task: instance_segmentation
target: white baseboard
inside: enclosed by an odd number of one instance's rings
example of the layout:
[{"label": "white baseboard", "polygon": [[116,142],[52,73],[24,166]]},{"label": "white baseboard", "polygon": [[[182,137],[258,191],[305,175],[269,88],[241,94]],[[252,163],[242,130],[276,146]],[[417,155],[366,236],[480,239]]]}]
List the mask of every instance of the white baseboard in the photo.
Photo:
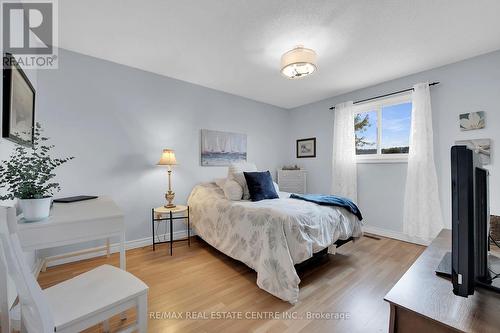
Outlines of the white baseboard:
[{"label": "white baseboard", "polygon": [[[364,232],[403,241],[426,246],[430,245],[430,241],[417,238],[411,237],[401,232],[391,230],[367,225],[362,228]],[[72,262],[93,258],[106,255],[106,251],[100,251],[98,252],[84,254],[77,256],[69,257],[56,260],[49,260],[57,256],[50,256],[36,260],[32,268],[35,275],[38,275],[42,267],[44,259],[49,259],[48,267],[50,267]],[[147,237],[145,238],[127,241],[125,245],[126,250],[152,245],[152,237]],[[173,236],[174,240],[183,238],[187,236],[186,230],[176,231]],[[119,243],[112,243],[110,249],[111,253],[115,253],[119,252]],[[66,254],[70,255],[78,251],[73,252],[63,253],[56,255]],[[164,235],[168,241],[169,238],[169,234]],[[196,235],[192,230],[191,235]]]},{"label": "white baseboard", "polygon": [[[56,260],[51,260],[52,258],[57,257],[61,255],[69,255],[80,252],[78,251],[70,252],[58,254],[57,256],[50,256],[36,260],[37,264],[34,265],[33,269],[36,274],[40,271],[42,267],[43,261],[49,259],[49,262],[46,267],[50,267],[72,262],[98,257],[106,255],[106,251],[97,251],[93,253],[89,253],[60,259]],[[127,241],[125,242],[125,246],[126,250],[138,248],[146,246],[152,245],[152,237],[147,237],[145,238]],[[180,231],[175,231],[173,235],[174,240],[183,238],[187,237],[187,233],[184,229]],[[119,252],[119,243],[114,243],[110,245],[110,252],[115,253]],[[169,240],[170,235],[165,233],[166,240]],[[196,234],[191,230],[191,236]],[[100,247],[96,247],[92,249],[96,249]],[[161,235],[162,240],[164,235]]]},{"label": "white baseboard", "polygon": [[34,263],[33,264],[32,268],[32,272],[35,277],[35,279],[37,279],[39,274],[42,269],[43,265],[43,260],[39,258],[36,258]]},{"label": "white baseboard", "polygon": [[408,236],[402,232],[392,230],[366,225],[362,227],[364,232],[385,237],[416,244],[427,246],[430,244],[431,240],[425,240],[420,238]]}]

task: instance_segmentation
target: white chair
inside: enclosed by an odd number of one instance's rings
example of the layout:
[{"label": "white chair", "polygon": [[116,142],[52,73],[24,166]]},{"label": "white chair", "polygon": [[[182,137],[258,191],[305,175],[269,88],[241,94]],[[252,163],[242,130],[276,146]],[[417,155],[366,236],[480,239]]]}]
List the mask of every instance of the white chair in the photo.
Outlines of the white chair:
[{"label": "white chair", "polygon": [[[1,333],[11,333],[12,330],[19,331],[21,326],[20,323],[20,312],[18,304],[11,307],[11,300],[9,297],[9,284],[12,285],[12,284],[7,273],[7,268],[5,265],[5,260],[3,257],[3,252],[0,246],[0,321]],[[0,232],[9,233],[14,232],[17,226],[11,223],[16,220],[16,208],[14,205],[14,209],[7,210],[7,207],[0,207],[0,225],[1,229]],[[7,212],[14,215],[7,219]],[[5,224],[5,228],[1,226]]]},{"label": "white chair", "polygon": [[[7,268],[5,264],[5,259],[3,258],[3,252],[0,247],[0,256],[2,256],[0,259],[0,321],[1,333],[11,333],[13,329],[20,330],[20,322],[16,319],[20,319],[19,312],[19,307],[10,308],[8,293],[8,281]],[[14,313],[17,309],[17,318],[15,313]]]},{"label": "white chair", "polygon": [[5,257],[7,270],[14,281],[18,292],[21,314],[21,329],[29,333],[78,332],[95,325],[106,321],[111,317],[136,306],[137,312],[137,323],[126,328],[123,332],[132,332],[136,330],[141,333],[147,332],[147,299],[148,289],[147,285],[133,275],[113,266],[104,265],[47,289],[42,290],[29,269],[24,257],[17,235],[13,233],[9,235],[0,234],[3,252],[4,256],[0,254],[0,258]]}]

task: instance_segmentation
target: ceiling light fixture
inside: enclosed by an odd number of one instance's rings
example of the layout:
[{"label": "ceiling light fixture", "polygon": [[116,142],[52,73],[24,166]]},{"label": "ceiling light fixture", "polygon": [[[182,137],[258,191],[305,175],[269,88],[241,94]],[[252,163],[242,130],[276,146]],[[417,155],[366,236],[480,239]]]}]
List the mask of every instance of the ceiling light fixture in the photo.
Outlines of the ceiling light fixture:
[{"label": "ceiling light fixture", "polygon": [[309,75],[313,73],[316,69],[316,60],[317,56],[314,50],[306,48],[300,45],[295,48],[283,54],[281,58],[281,73],[286,77],[290,79],[295,79],[304,77]]}]

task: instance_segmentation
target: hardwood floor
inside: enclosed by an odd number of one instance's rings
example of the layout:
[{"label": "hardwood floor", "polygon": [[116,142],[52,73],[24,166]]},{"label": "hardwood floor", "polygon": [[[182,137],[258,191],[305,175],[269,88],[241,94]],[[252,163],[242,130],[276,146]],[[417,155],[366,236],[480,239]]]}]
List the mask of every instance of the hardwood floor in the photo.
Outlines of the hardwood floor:
[{"label": "hardwood floor", "polygon": [[[243,264],[220,253],[202,241],[193,239],[189,248],[185,242],[174,244],[174,256],[168,256],[166,245],[159,246],[155,252],[149,247],[127,251],[127,269],[149,285],[149,332],[334,332],[388,332],[389,306],[382,298],[422,252],[425,247],[385,238],[378,240],[364,237],[356,242],[342,246],[336,255],[330,255],[319,258],[299,270],[301,281],[299,302],[293,306],[256,287],[256,273]],[[118,266],[118,253],[108,259],[104,257],[49,268],[39,276],[39,283],[44,288],[65,280],[102,264],[108,263]],[[121,322],[119,318],[113,318],[111,325],[112,331],[127,325],[127,321]],[[225,316],[231,319],[214,320],[212,316]],[[102,328],[97,326],[88,332],[101,332]],[[130,310],[129,320],[134,320],[134,313]],[[348,316],[343,319],[324,317]],[[317,316],[317,320],[310,317]]]}]

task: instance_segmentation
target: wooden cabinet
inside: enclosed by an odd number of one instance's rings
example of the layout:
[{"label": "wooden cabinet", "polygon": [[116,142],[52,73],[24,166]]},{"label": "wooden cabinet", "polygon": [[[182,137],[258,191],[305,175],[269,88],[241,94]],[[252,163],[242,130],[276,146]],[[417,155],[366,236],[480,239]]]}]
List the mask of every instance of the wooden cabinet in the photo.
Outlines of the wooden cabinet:
[{"label": "wooden cabinet", "polygon": [[280,190],[286,192],[302,194],[306,193],[307,186],[306,181],[307,172],[304,170],[277,170],[278,179],[277,180]]},{"label": "wooden cabinet", "polygon": [[386,301],[390,303],[391,314],[389,332],[419,333],[424,332],[487,332],[496,333],[500,331],[500,295],[490,290],[476,288],[474,295],[465,298],[454,295],[451,280],[435,275],[435,270],[442,258],[451,248],[451,230],[443,229],[438,236],[390,291],[385,297]]}]

